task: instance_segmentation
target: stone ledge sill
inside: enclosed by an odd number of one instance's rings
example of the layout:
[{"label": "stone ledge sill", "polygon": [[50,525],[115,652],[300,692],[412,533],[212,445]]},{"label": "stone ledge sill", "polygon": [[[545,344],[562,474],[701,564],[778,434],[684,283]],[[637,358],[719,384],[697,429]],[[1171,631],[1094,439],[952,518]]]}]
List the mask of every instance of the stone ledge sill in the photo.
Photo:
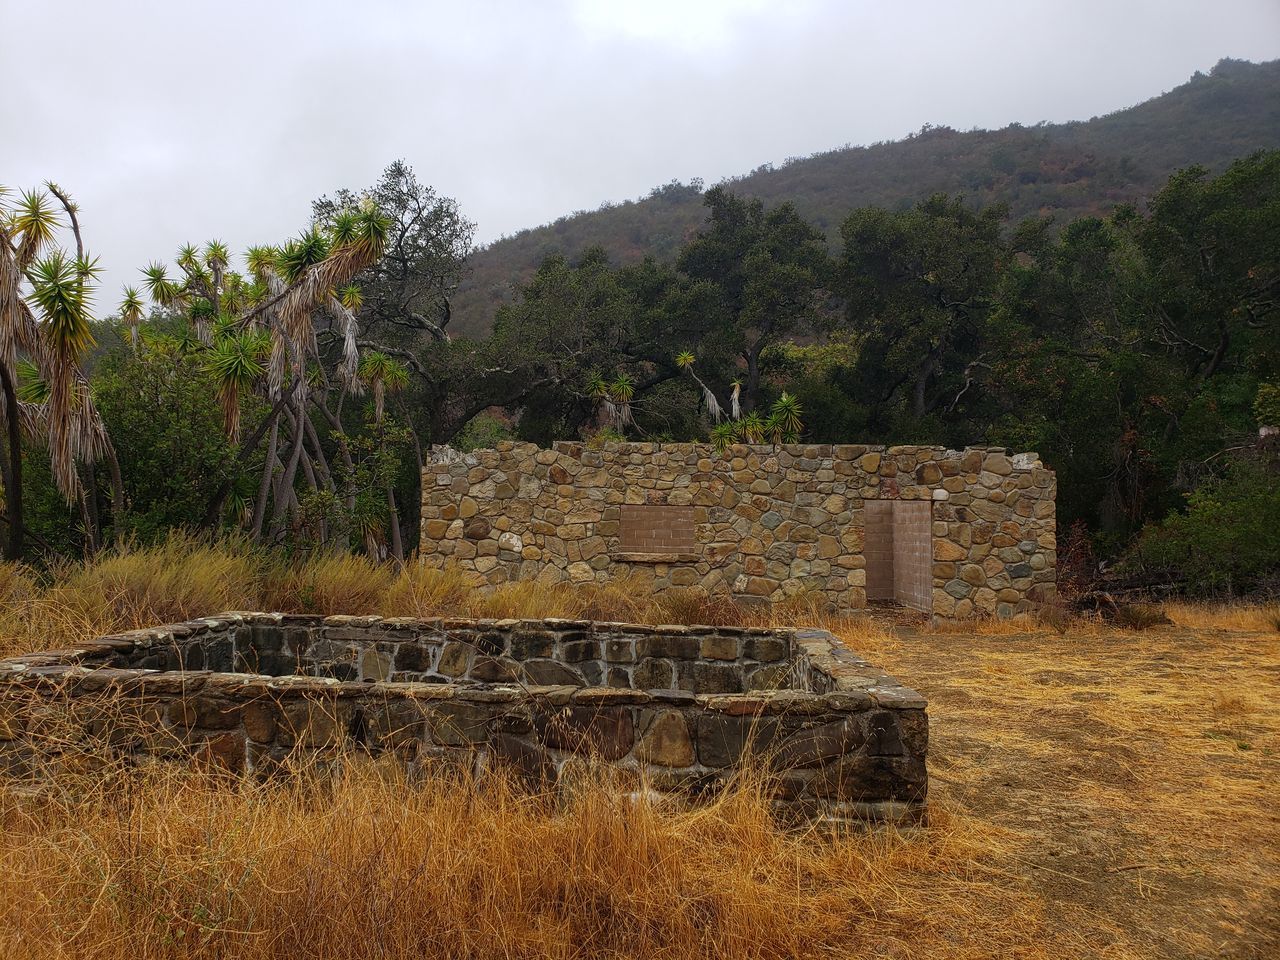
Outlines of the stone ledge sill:
[{"label": "stone ledge sill", "polygon": [[699,558],[697,554],[691,553],[655,553],[633,552],[616,552],[610,555],[616,562],[633,563],[665,564],[697,562]]}]

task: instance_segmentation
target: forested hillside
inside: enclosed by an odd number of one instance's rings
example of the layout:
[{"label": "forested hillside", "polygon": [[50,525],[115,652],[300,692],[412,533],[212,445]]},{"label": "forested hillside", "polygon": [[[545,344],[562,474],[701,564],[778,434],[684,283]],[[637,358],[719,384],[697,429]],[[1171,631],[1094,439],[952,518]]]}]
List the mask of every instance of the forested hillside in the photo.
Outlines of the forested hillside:
[{"label": "forested hillside", "polygon": [[[768,205],[789,200],[801,215],[835,241],[841,223],[852,210],[866,205],[901,210],[938,191],[962,196],[974,206],[1008,203],[1013,223],[1027,215],[1053,213],[1064,223],[1082,215],[1104,215],[1119,203],[1141,201],[1153,195],[1174,171],[1197,163],[1217,172],[1253,150],[1280,147],[1280,60],[1257,64],[1223,59],[1208,75],[1198,74],[1179,87],[1142,104],[1082,122],[960,132],[944,126],[929,127],[900,141],[839,149],[760,168],[728,183],[736,194],[760,198]],[[615,263],[630,263],[650,255],[669,261],[705,221],[701,185],[674,182],[654,189],[648,197],[574,215],[500,240],[474,254],[453,303],[452,333],[479,336],[491,328],[497,306],[510,300],[514,285],[527,281],[544,258],[557,253],[572,258],[593,245],[604,248]]]},{"label": "forested hillside", "polygon": [[[1253,150],[1280,131],[1275,104],[1258,98],[1278,69],[1228,63],[1170,95],[1120,116],[1060,129],[977,135],[935,130],[898,145],[834,154],[703,192],[669,187],[653,200],[569,222],[583,228],[631,215],[690,219],[652,256],[639,241],[614,252],[600,244],[545,257],[503,279],[515,288],[484,336],[450,336],[473,230],[461,209],[397,161],[369,188],[340,190],[315,202],[312,222],[293,238],[248,250],[243,273],[220,241],[181,248],[172,262],[152,261],[112,314],[97,312],[96,266],[84,251],[77,204],[57,185],[0,195],[0,314],[15,346],[0,362],[4,546],[10,558],[89,554],[115,539],[162,540],[173,528],[228,531],[289,550],[355,550],[404,560],[414,548],[424,454],[431,443],[474,449],[510,437],[546,444],[563,438],[772,443],[793,441],[996,445],[1038,452],[1059,475],[1058,520],[1065,558],[1076,544],[1193,591],[1280,591],[1280,197],[1280,149]],[[851,188],[825,205],[750,195],[855,155],[870,159],[860,190],[906,191],[916,168],[960,179],[988,151],[984,181],[934,179],[929,197],[872,203]],[[1072,195],[1062,157],[1111,144],[1070,175],[1089,186]],[[1158,156],[1166,166],[1208,159],[1154,181]],[[1146,203],[1118,203],[1149,176]],[[1187,133],[1213,116],[1217,139]],[[1242,154],[1222,165],[1217,151]]]}]

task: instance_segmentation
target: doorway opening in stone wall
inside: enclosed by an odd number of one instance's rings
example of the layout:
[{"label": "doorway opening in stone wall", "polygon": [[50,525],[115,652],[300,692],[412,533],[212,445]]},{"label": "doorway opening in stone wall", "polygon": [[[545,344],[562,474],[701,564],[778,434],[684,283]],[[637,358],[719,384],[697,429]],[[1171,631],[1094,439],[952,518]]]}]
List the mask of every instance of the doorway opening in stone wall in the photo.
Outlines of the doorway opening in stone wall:
[{"label": "doorway opening in stone wall", "polygon": [[865,506],[864,554],[866,565],[866,595],[869,603],[893,603],[926,613],[932,611],[932,502],[925,500],[867,500]]}]

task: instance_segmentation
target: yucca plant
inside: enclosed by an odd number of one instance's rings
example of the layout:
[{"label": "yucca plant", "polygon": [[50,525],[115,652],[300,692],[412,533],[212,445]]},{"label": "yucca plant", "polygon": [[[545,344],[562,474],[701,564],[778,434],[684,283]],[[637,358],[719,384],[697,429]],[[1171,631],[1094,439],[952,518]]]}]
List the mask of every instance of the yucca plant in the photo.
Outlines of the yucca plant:
[{"label": "yucca plant", "polygon": [[96,274],[96,265],[81,258],[72,259],[59,249],[32,264],[28,272],[32,290],[29,299],[38,311],[49,351],[46,379],[49,386],[45,424],[54,479],[64,497],[72,503],[81,491],[76,461],[94,462],[102,452],[101,421],[89,415],[87,384],[82,388],[79,365],[82,355],[93,342],[90,326],[90,282]]},{"label": "yucca plant", "polygon": [[784,391],[772,404],[767,422],[767,431],[775,444],[798,442],[803,431],[804,427],[801,417],[803,411],[798,399]]},{"label": "yucca plant", "polygon": [[768,425],[758,412],[753,411],[736,421],[738,435],[743,443],[758,444],[764,443],[768,430]]},{"label": "yucca plant", "polygon": [[631,409],[631,404],[634,397],[635,389],[634,379],[628,374],[623,371],[609,386],[610,398],[615,406],[617,413],[617,422],[620,428],[634,425]]},{"label": "yucca plant", "polygon": [[[123,490],[117,462],[89,389],[80,361],[93,340],[90,329],[93,286],[98,270],[96,261],[84,253],[78,218],[78,207],[58,185],[48,182],[44,191],[24,191],[14,204],[5,202],[5,192],[0,190],[0,374],[8,431],[8,458],[3,467],[8,519],[7,557],[16,558],[22,553],[22,443],[25,433],[39,432],[45,440],[56,485],[68,503],[80,503],[89,547],[96,546],[96,525],[84,499],[78,468],[106,456],[111,466],[113,506],[117,519],[124,513]],[[57,231],[68,226],[75,239],[75,255],[55,246]],[[64,221],[51,197],[60,203]],[[25,399],[18,394],[20,381]]]},{"label": "yucca plant", "polygon": [[[247,439],[239,457],[243,460],[264,437],[268,446],[252,525],[255,537],[263,533],[267,501],[275,503],[270,515],[272,536],[283,535],[285,514],[299,504],[293,488],[300,466],[312,487],[334,485],[308,411],[314,391],[328,392],[330,385],[320,362],[319,331],[338,333],[343,353],[338,369],[342,389],[351,394],[362,393],[366,383],[374,389],[376,421],[383,420],[386,395],[405,386],[408,370],[388,356],[374,357],[362,372],[357,342],[357,315],[363,301],[354,276],[381,256],[389,222],[373,204],[365,202],[358,208],[341,211],[327,224],[312,227],[278,247],[255,245],[246,252],[247,273],[243,276],[230,268],[229,250],[221,241],[211,241],[201,251],[190,245],[179,250],[176,262],[182,278],[172,280],[165,266],[153,263],[143,271],[147,290],[157,305],[186,314],[209,371],[215,376],[227,435],[238,439],[240,399],[249,391],[259,388],[273,405],[266,421]],[[206,513],[206,524],[216,523],[229,488],[224,486]],[[331,420],[338,415],[325,408]]]},{"label": "yucca plant", "polygon": [[675,362],[678,368],[688,373],[700,390],[703,402],[715,423],[719,423],[723,416],[723,410],[714,393],[698,376],[693,368],[696,358],[692,352],[687,350],[679,353],[675,356]]},{"label": "yucca plant", "polygon": [[405,366],[385,353],[378,351],[369,351],[361,361],[359,371],[361,380],[372,389],[375,412],[375,423],[381,424],[384,419],[386,394],[400,392],[408,383],[408,371]]},{"label": "yucca plant", "polygon": [[17,363],[18,382],[17,395],[20,402],[35,407],[45,404],[49,397],[48,385],[37,365],[28,358],[20,358]]},{"label": "yucca plant", "polygon": [[713,426],[710,432],[710,442],[714,449],[719,453],[723,454],[728,447],[739,440],[737,424],[731,421],[724,421]]},{"label": "yucca plant", "polygon": [[138,349],[139,335],[139,329],[143,316],[143,303],[140,292],[134,286],[125,286],[123,293],[123,297],[119,307],[119,313],[121,322],[128,331],[130,345],[136,354]]},{"label": "yucca plant", "polygon": [[238,442],[240,434],[240,400],[262,376],[265,370],[264,358],[270,353],[271,343],[268,333],[261,330],[249,330],[239,334],[233,333],[218,339],[207,360],[207,368],[216,381],[225,432],[234,442]]},{"label": "yucca plant", "polygon": [[615,429],[619,421],[619,413],[617,405],[614,400],[612,384],[604,379],[599,372],[593,371],[588,376],[586,388],[588,397],[595,401],[597,409],[597,418],[607,429]]}]

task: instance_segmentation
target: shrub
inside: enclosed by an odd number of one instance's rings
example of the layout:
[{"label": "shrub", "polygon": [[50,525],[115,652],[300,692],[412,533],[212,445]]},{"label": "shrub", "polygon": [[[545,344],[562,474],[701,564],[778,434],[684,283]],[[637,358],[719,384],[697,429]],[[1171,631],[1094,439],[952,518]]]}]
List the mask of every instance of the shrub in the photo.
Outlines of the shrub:
[{"label": "shrub", "polygon": [[1262,463],[1243,461],[1233,464],[1223,476],[1204,483],[1188,497],[1187,511],[1145,528],[1124,568],[1164,571],[1190,594],[1237,594],[1256,590],[1280,571],[1280,478],[1275,470]]}]

